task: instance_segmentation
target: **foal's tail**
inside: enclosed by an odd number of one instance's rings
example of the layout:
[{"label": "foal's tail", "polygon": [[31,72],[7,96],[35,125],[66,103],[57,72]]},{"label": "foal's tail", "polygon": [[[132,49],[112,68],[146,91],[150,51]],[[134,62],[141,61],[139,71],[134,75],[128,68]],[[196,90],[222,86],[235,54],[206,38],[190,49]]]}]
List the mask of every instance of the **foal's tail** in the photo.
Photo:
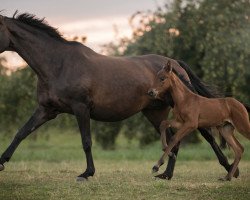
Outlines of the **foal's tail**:
[{"label": "foal's tail", "polygon": [[179,65],[186,71],[191,81],[192,85],[197,93],[200,95],[208,98],[223,97],[223,95],[217,90],[215,86],[212,86],[205,83],[197,76],[195,75],[187,64],[182,61],[180,61],[178,60]]}]

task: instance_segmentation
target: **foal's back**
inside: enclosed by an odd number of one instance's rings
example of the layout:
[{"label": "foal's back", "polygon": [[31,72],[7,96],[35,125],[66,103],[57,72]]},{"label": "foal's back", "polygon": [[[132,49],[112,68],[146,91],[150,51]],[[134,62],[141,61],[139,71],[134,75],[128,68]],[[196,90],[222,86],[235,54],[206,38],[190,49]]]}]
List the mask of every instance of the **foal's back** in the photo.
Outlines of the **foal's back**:
[{"label": "foal's back", "polygon": [[229,97],[223,98],[212,98],[210,99],[202,97],[198,95],[197,94],[199,101],[199,127],[207,127],[218,126],[222,125],[226,122],[230,122],[236,129],[248,138],[250,139],[248,135],[250,134],[243,134],[245,133],[250,133],[250,129],[249,116],[247,111],[244,105],[234,98]]},{"label": "foal's back", "polygon": [[198,97],[199,111],[198,116],[199,114],[199,127],[210,127],[217,126],[224,123],[226,121],[231,121],[230,116],[230,110],[227,101],[229,100],[226,98],[212,98],[210,99],[202,97],[197,95]]}]

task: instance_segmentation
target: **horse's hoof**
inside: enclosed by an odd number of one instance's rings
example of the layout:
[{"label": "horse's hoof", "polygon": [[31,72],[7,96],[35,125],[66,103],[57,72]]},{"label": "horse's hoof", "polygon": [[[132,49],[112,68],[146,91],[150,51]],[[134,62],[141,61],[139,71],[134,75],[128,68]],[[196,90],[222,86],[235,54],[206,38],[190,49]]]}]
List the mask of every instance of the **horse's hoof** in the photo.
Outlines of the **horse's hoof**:
[{"label": "horse's hoof", "polygon": [[222,177],[217,180],[221,181],[231,181],[231,178],[227,176],[223,177]]},{"label": "horse's hoof", "polygon": [[0,164],[0,171],[3,171],[5,167],[4,166],[3,164]]},{"label": "horse's hoof", "polygon": [[76,178],[76,181],[79,182],[83,182],[88,181],[88,178],[82,177],[80,177],[80,176]]},{"label": "horse's hoof", "polygon": [[158,174],[160,175],[156,175],[155,178],[157,178],[166,180],[170,180],[171,179],[168,175],[164,174]]},{"label": "horse's hoof", "polygon": [[155,173],[159,171],[159,167],[157,166],[153,166],[152,171],[152,173]]},{"label": "horse's hoof", "polygon": [[217,179],[220,181],[226,181],[225,178],[226,177],[221,177]]}]

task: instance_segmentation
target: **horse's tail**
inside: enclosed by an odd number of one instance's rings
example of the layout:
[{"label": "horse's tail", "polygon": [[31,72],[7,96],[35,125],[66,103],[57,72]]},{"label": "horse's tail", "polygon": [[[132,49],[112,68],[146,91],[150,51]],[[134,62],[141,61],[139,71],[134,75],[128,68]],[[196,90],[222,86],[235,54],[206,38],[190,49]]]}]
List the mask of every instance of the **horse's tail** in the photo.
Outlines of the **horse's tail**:
[{"label": "horse's tail", "polygon": [[250,111],[250,106],[246,104],[243,103],[244,106],[249,113]]},{"label": "horse's tail", "polygon": [[216,86],[212,86],[205,83],[198,77],[194,74],[188,65],[182,61],[180,61],[178,60],[179,65],[186,71],[195,90],[199,95],[210,98],[220,97],[224,96],[214,87]]},{"label": "horse's tail", "polygon": [[[205,83],[198,77],[194,74],[190,68],[185,62],[181,61],[178,60],[179,65],[185,70],[189,77],[192,85],[195,90],[199,95],[209,98],[223,97],[223,95],[213,86],[209,85]],[[224,138],[222,137],[220,137],[220,147],[224,149],[226,148],[226,142]]]}]

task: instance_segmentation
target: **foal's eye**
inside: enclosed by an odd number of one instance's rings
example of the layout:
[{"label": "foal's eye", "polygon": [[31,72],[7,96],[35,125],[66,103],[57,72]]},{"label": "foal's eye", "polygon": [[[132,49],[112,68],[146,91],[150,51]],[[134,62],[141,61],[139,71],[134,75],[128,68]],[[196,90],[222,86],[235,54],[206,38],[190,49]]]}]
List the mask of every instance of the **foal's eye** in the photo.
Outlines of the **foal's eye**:
[{"label": "foal's eye", "polygon": [[165,79],[165,77],[160,77],[160,81],[164,81]]}]

